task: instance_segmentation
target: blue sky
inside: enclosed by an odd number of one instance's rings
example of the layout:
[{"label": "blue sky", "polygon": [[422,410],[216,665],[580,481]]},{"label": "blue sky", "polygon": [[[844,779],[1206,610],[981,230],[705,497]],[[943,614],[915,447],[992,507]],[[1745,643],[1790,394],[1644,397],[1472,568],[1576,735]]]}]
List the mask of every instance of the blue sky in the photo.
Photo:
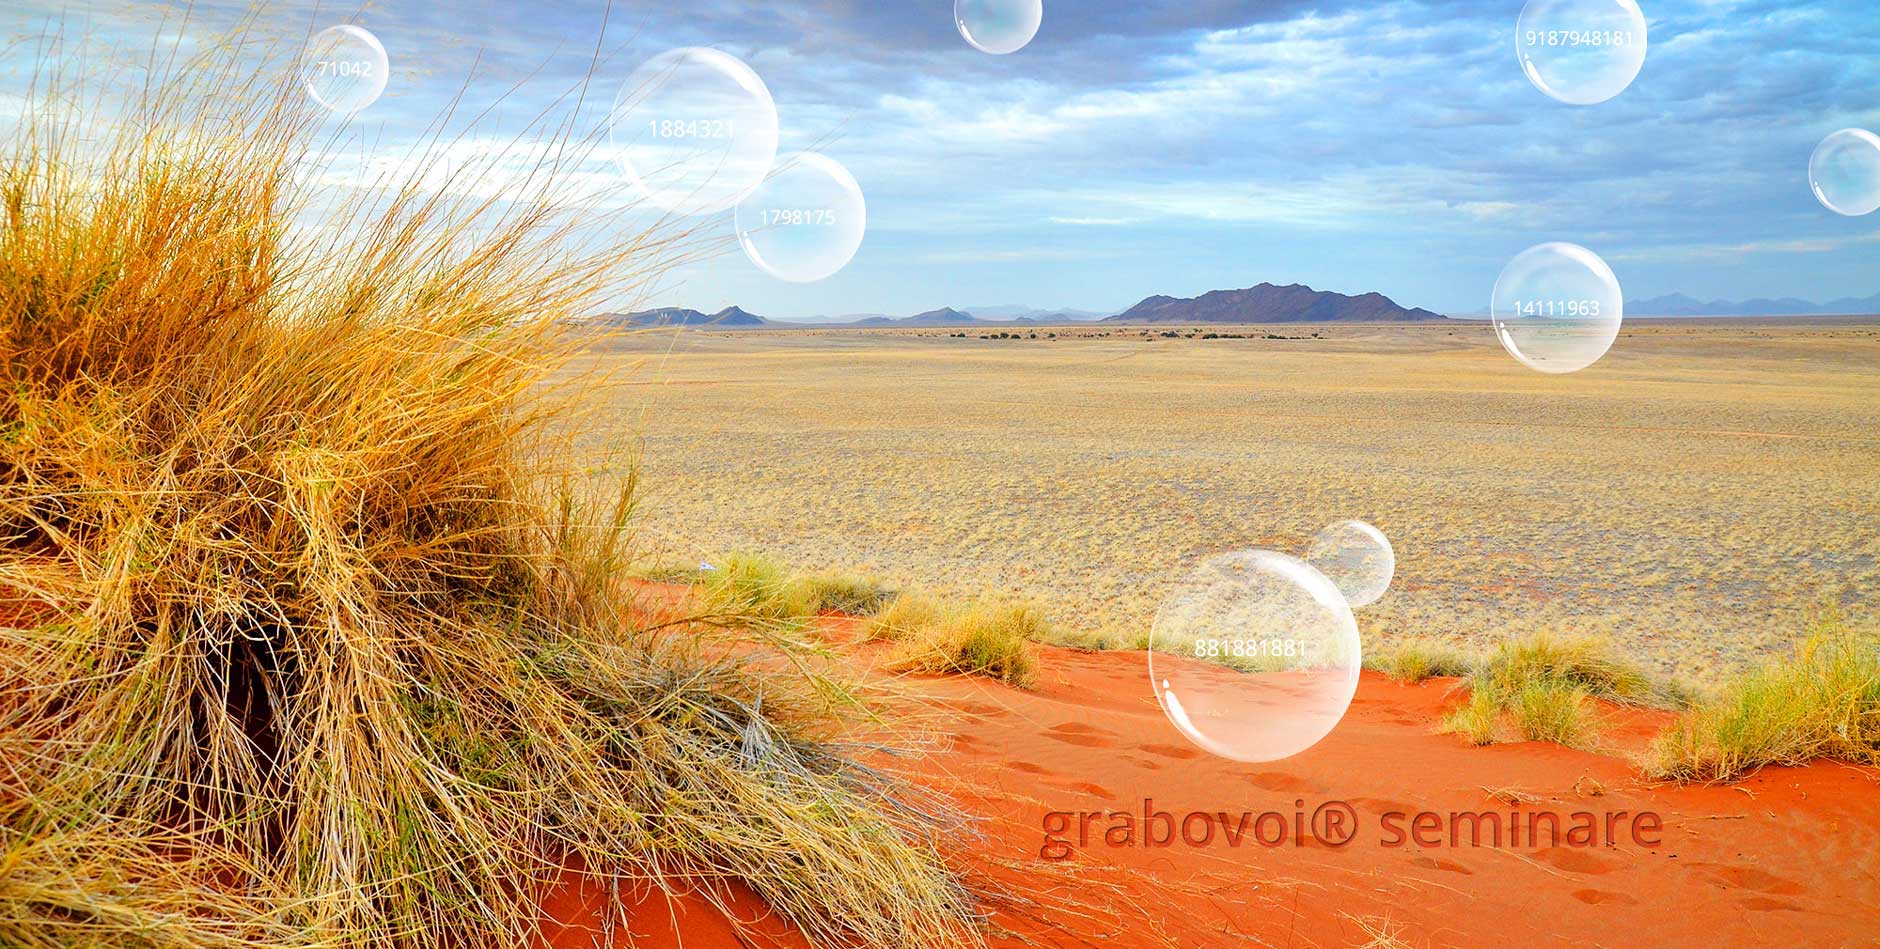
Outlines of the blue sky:
[{"label": "blue sky", "polygon": [[[694,0],[684,3],[386,3],[365,7],[299,2],[264,5],[263,27],[290,36],[346,19],[370,27],[388,48],[394,70],[388,96],[352,121],[385,163],[460,91],[468,104],[509,96],[471,135],[501,142],[586,75],[598,47],[597,88],[606,101],[639,61],[676,45],[714,45],[742,57],[764,78],[779,106],[785,150],[816,145],[851,168],[867,195],[870,232],[850,268],[819,285],[791,285],[766,276],[733,251],[677,270],[642,302],[714,309],[731,303],[779,317],[1011,303],[1116,311],[1154,292],[1182,295],[1273,280],[1357,293],[1377,289],[1404,304],[1451,312],[1482,311],[1500,266],[1526,246],[1556,239],[1584,244],[1606,257],[1632,300],[1677,291],[1708,298],[1865,296],[1880,291],[1880,216],[1846,219],[1820,208],[1807,189],[1806,160],[1822,136],[1846,126],[1880,129],[1880,14],[1870,1],[1640,0],[1650,24],[1650,52],[1637,82],[1617,99],[1595,107],[1562,106],[1532,88],[1518,70],[1511,38],[1520,2],[1298,2],[1046,0],[1044,25],[1030,48],[1002,58],[972,50],[953,28],[950,0]],[[15,36],[63,19],[69,47],[146,47],[164,9],[158,4],[62,0],[8,11]],[[186,45],[206,42],[250,5],[199,2],[182,32]],[[18,87],[29,72],[30,44],[12,46],[0,78]]]}]

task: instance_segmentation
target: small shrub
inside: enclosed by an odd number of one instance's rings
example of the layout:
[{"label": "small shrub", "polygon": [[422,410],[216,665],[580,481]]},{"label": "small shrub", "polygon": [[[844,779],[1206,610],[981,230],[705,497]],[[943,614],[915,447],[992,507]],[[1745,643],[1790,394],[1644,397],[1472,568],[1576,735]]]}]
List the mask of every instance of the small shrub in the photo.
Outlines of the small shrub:
[{"label": "small shrub", "polygon": [[1379,656],[1371,666],[1396,681],[1413,684],[1437,677],[1465,677],[1475,674],[1476,663],[1460,650],[1437,643],[1411,640]]},{"label": "small shrub", "polygon": [[1494,691],[1513,696],[1531,682],[1551,682],[1582,686],[1592,696],[1623,704],[1651,707],[1665,707],[1678,704],[1680,697],[1673,688],[1655,683],[1641,668],[1618,657],[1609,641],[1594,637],[1564,639],[1544,634],[1513,642],[1502,643],[1488,659],[1479,677],[1487,679]]},{"label": "small shrub", "polygon": [[1516,727],[1523,740],[1553,742],[1568,746],[1578,746],[1588,739],[1593,730],[1588,709],[1589,693],[1585,688],[1556,681],[1537,680],[1526,684],[1511,700]]},{"label": "small shrub", "polygon": [[807,592],[778,561],[763,555],[747,553],[737,553],[725,557],[711,570],[699,572],[699,585],[711,610],[718,613],[777,620],[813,616],[817,611],[807,597]]},{"label": "small shrub", "polygon": [[800,577],[793,581],[797,588],[793,596],[816,612],[833,611],[856,616],[870,615],[882,608],[892,595],[878,580],[862,575],[837,571],[825,571]]},{"label": "small shrub", "polygon": [[1048,633],[1048,624],[1039,608],[1025,603],[979,604],[962,614],[944,617],[923,627],[904,643],[896,667],[912,671],[980,675],[1028,688],[1035,680],[1036,662],[1031,643]]},{"label": "small shrub", "polygon": [[903,593],[895,597],[873,615],[865,631],[866,639],[874,641],[905,642],[929,627],[941,621],[944,611],[938,602],[922,594]]},{"label": "small shrub", "polygon": [[1826,618],[1797,647],[1791,661],[1770,664],[1739,679],[1716,700],[1692,710],[1657,738],[1645,768],[1653,776],[1683,781],[1730,781],[1769,765],[1797,765],[1823,757],[1880,766],[1880,642],[1872,635],[1860,635],[1835,618]]},{"label": "small shrub", "polygon": [[1501,704],[1487,693],[1479,692],[1472,694],[1468,702],[1449,713],[1444,720],[1444,730],[1459,734],[1472,745],[1485,745],[1494,743],[1497,739],[1497,731],[1502,712]]}]

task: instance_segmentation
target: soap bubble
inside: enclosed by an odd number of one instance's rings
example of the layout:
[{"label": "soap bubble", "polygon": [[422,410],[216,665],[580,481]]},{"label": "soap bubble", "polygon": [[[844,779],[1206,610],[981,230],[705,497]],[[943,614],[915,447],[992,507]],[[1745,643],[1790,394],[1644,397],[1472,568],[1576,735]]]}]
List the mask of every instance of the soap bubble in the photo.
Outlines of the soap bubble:
[{"label": "soap bubble", "polygon": [[357,25],[342,25],[329,28],[314,36],[304,51],[301,66],[303,84],[310,96],[323,107],[335,113],[350,114],[364,109],[376,101],[385,91],[389,77],[389,65],[386,50],[374,34]]},{"label": "soap bubble", "polygon": [[741,60],[716,49],[689,47],[668,51],[641,65],[628,79],[616,97],[610,117],[610,137],[624,172],[647,199],[663,210],[687,216],[727,210],[762,182],[775,160],[779,135],[778,118],[773,99],[763,81]]},{"label": "soap bubble", "polygon": [[1845,216],[1862,216],[1880,209],[1880,136],[1862,129],[1844,129],[1827,136],[1817,147],[1811,156],[1809,172],[1811,187],[1818,200],[1829,209]]},{"label": "soap bubble", "polygon": [[818,153],[801,152],[779,159],[777,170],[738,204],[735,217],[739,241],[749,259],[767,273],[789,282],[819,281],[841,270],[853,257],[862,242],[866,225],[866,210],[861,188],[843,165]]},{"label": "soap bubble", "polygon": [[1555,242],[1533,247],[1516,256],[1503,270],[1494,287],[1491,314],[1499,340],[1510,354],[1531,368],[1547,373],[1566,373],[1586,368],[1603,357],[1617,337],[1623,318],[1623,300],[1616,276],[1599,256],[1579,245]]},{"label": "soap bubble", "polygon": [[1304,559],[1333,582],[1354,610],[1377,601],[1388,589],[1394,573],[1395,561],[1393,548],[1385,535],[1374,526],[1359,520],[1345,520],[1327,526],[1316,534]]},{"label": "soap bubble", "polygon": [[1625,90],[1639,73],[1647,52],[1647,23],[1635,0],[1529,0],[1518,19],[1515,39],[1518,58],[1528,79],[1536,88],[1556,100],[1573,105],[1590,105],[1607,101]]},{"label": "soap bubble", "polygon": [[1151,633],[1149,668],[1153,689],[1167,717],[1190,741],[1215,755],[1244,762],[1272,761],[1290,757],[1316,744],[1340,722],[1355,693],[1361,662],[1361,644],[1351,609],[1333,582],[1304,561],[1269,550],[1227,553],[1205,561],[1173,591],[1157,613]]},{"label": "soap bubble", "polygon": [[1023,48],[1033,39],[1041,24],[1043,14],[1042,0],[955,0],[955,18],[959,31],[969,44],[984,52],[997,55],[1009,54]]}]

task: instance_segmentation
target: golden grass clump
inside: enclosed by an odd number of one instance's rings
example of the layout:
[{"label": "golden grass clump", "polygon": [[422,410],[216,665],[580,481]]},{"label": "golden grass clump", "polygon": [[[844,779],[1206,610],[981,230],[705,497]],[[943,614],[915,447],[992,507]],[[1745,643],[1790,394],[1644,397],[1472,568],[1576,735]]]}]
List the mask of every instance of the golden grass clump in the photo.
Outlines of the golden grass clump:
[{"label": "golden grass clump", "polygon": [[1460,649],[1436,642],[1413,640],[1401,644],[1368,661],[1367,665],[1396,681],[1413,684],[1440,677],[1468,677],[1477,671],[1477,663]]},{"label": "golden grass clump", "polygon": [[1038,606],[1022,602],[982,602],[964,606],[948,606],[920,598],[901,597],[890,603],[871,627],[871,636],[898,642],[892,663],[901,670],[934,673],[959,673],[993,678],[1026,689],[1035,682],[1037,663],[1033,644],[1049,637],[1051,626]]},{"label": "golden grass clump", "polygon": [[800,575],[772,557],[749,553],[734,553],[692,573],[690,578],[703,592],[709,608],[719,613],[756,619],[783,620],[810,618],[828,610],[857,616],[868,615],[878,610],[890,595],[877,580],[854,573],[832,570]]},{"label": "golden grass clump", "polygon": [[1581,747],[1595,739],[1598,726],[1591,698],[1627,705],[1665,708],[1685,701],[1681,690],[1656,681],[1640,668],[1618,656],[1606,640],[1595,638],[1564,639],[1542,634],[1502,644],[1479,664],[1458,656],[1427,654],[1412,648],[1411,658],[1386,660],[1385,667],[1410,666],[1403,675],[1439,667],[1453,672],[1465,670],[1469,700],[1445,716],[1444,728],[1479,746],[1501,740],[1507,724],[1521,740],[1554,742]]},{"label": "golden grass clump", "polygon": [[1797,765],[1823,757],[1880,766],[1880,637],[1857,631],[1839,617],[1825,617],[1796,648],[1792,659],[1763,666],[1733,682],[1719,698],[1695,707],[1658,737],[1645,768],[1654,776],[1684,781],[1730,781],[1769,765]]},{"label": "golden grass clump", "polygon": [[552,161],[503,198],[456,205],[406,186],[312,239],[296,227],[308,196],[293,179],[313,126],[298,92],[209,61],[178,68],[204,84],[157,83],[104,147],[88,145],[90,113],[28,130],[0,179],[0,760],[0,941],[10,945],[528,946],[540,921],[536,896],[571,863],[610,880],[742,879],[819,945],[949,946],[972,940],[967,897],[937,859],[933,825],[825,744],[834,715],[817,683],[726,657],[750,653],[637,626],[621,586],[632,484],[594,509],[555,489],[541,441],[568,404],[544,392],[544,381],[582,341],[568,327],[605,282],[647,270],[671,247],[646,234],[580,253],[574,224],[591,208],[564,199]]},{"label": "golden grass clump", "polygon": [[1552,742],[1572,747],[1581,745],[1589,738],[1594,728],[1589,709],[1590,694],[1585,687],[1554,681],[1537,680],[1527,683],[1510,701],[1517,730],[1523,740]]}]

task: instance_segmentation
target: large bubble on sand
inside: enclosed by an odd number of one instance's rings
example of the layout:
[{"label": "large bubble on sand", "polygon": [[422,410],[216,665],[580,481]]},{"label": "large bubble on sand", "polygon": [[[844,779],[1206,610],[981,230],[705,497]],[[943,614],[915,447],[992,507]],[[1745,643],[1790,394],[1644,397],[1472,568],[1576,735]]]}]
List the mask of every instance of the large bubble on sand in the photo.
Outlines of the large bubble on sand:
[{"label": "large bubble on sand", "polygon": [[1375,603],[1387,590],[1393,577],[1395,564],[1394,549],[1385,535],[1378,528],[1359,520],[1343,520],[1327,526],[1316,534],[1304,559],[1334,583],[1354,610]]},{"label": "large bubble on sand", "polygon": [[1623,297],[1618,280],[1604,260],[1585,247],[1557,241],[1529,248],[1510,261],[1498,278],[1492,292],[1491,315],[1496,333],[1505,350],[1526,366],[1542,372],[1560,374],[1583,370],[1604,356],[1618,336],[1623,320]]},{"label": "large bubble on sand", "polygon": [[1173,590],[1157,613],[1151,635],[1149,669],[1155,695],[1170,721],[1194,744],[1218,756],[1246,763],[1286,759],[1311,747],[1332,731],[1349,707],[1357,685],[1362,657],[1358,629],[1346,598],[1332,581],[1304,561],[1276,552],[1257,550],[1221,554],[1202,563]]},{"label": "large bubble on sand", "polygon": [[1608,101],[1628,88],[1642,68],[1647,53],[1647,24],[1636,0],[1529,0],[1518,18],[1515,38],[1517,54],[1524,74],[1539,91],[1565,104],[1590,105]]},{"label": "large bubble on sand", "polygon": [[699,215],[726,211],[763,182],[776,159],[779,137],[778,115],[771,94],[757,74],[738,58],[716,49],[689,46],[660,54],[634,70],[618,93],[609,120],[609,135],[621,168],[646,199],[662,210],[682,215]]}]

